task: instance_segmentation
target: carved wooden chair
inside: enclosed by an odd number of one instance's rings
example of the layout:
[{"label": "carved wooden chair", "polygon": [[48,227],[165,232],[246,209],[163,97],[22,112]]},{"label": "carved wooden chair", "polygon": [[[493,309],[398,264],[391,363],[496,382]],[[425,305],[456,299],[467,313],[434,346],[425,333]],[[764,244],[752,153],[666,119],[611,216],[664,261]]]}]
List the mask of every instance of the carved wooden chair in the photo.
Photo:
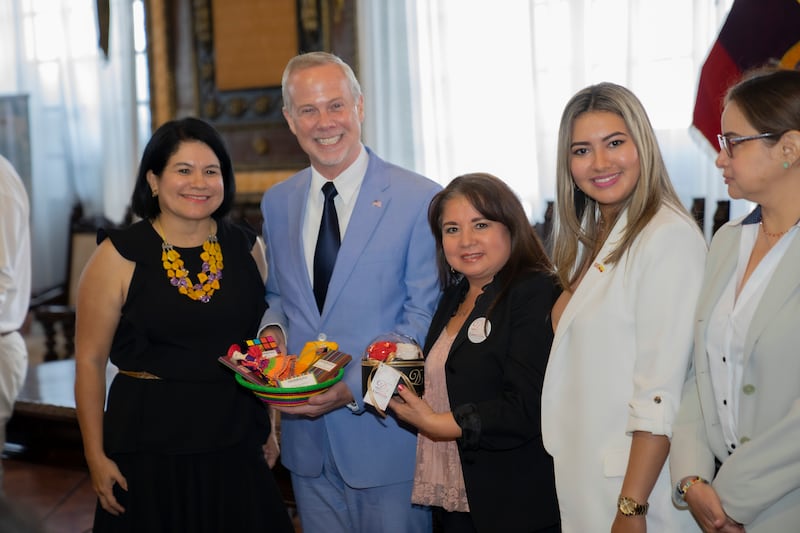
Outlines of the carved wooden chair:
[{"label": "carved wooden chair", "polygon": [[46,296],[37,299],[42,302],[31,306],[34,316],[42,325],[45,336],[45,350],[44,361],[50,361],[74,356],[75,312],[78,280],[86,263],[96,247],[96,234],[99,227],[108,227],[113,224],[103,217],[84,218],[82,207],[78,204],[73,208],[70,220],[70,236],[65,282],[47,291]]},{"label": "carved wooden chair", "polygon": [[544,216],[544,220],[533,225],[535,231],[541,241],[546,253],[550,256],[552,253],[551,235],[554,211],[554,202],[548,200]]}]

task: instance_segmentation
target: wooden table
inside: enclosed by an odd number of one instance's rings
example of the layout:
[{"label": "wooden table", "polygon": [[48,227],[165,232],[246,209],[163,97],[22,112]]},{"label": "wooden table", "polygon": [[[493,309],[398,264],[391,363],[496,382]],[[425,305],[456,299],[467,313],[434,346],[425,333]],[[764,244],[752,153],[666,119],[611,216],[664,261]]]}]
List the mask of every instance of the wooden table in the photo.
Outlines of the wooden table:
[{"label": "wooden table", "polygon": [[[46,453],[59,448],[82,451],[82,445],[76,412],[74,395],[75,367],[74,358],[40,363],[29,368],[24,385],[16,401],[13,414],[7,425],[6,438],[7,442],[24,446],[29,453]],[[107,371],[107,387],[116,373],[116,367],[109,365]]]}]

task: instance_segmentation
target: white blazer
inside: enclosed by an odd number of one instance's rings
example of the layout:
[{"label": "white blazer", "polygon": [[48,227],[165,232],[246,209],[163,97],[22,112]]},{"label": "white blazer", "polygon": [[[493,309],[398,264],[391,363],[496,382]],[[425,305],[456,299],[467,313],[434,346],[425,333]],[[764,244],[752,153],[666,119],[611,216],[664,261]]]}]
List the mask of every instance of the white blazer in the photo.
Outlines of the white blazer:
[{"label": "white blazer", "polygon": [[[627,466],[632,431],[645,431],[670,437],[689,363],[692,341],[692,320],[703,273],[707,245],[694,220],[664,205],[639,235],[628,252],[616,264],[606,265],[602,261],[621,237],[627,223],[627,211],[622,213],[597,257],[569,301],[557,325],[543,388],[542,430],[545,447],[553,457],[563,532],[608,531],[615,517],[618,498]],[[677,510],[672,504],[668,469],[665,465],[649,498],[648,533],[690,531],[697,528],[688,510]]]}]

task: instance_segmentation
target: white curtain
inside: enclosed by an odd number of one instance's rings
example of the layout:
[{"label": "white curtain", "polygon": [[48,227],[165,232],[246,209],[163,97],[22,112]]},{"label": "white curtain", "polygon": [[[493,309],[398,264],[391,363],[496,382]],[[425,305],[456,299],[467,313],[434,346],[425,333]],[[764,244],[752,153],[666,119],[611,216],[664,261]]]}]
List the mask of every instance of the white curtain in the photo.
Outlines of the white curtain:
[{"label": "white curtain", "polygon": [[136,100],[133,71],[131,0],[110,0],[110,52],[107,60],[98,46],[96,0],[55,0],[37,1],[5,0],[0,7],[0,61],[4,74],[0,79],[0,94],[29,94],[30,140],[32,156],[31,188],[34,291],[60,283],[65,277],[69,218],[73,204],[80,201],[87,216],[103,215],[115,222],[123,219],[132,187],[138,155],[136,119]]},{"label": "white curtain", "polygon": [[[690,127],[699,72],[733,0],[673,0],[665,3],[646,0],[505,0],[496,3],[483,0],[406,0],[402,2],[360,2],[359,9],[384,25],[396,25],[391,34],[404,36],[399,42],[374,32],[363,29],[360,46],[373,57],[394,57],[394,61],[374,61],[364,82],[366,96],[378,102],[367,111],[367,124],[384,121],[393,125],[387,158],[401,153],[414,155],[410,167],[444,184],[459,174],[481,170],[496,174],[510,184],[525,203],[533,221],[542,220],[546,202],[554,198],[555,148],[561,111],[569,98],[583,87],[606,80],[628,86],[642,100],[654,125],[675,187],[688,208],[695,197],[706,198],[706,232],[709,236],[717,199],[728,199],[719,172],[713,164],[717,149],[693,134]],[[380,68],[388,64],[396,71],[398,62],[409,66],[410,112],[400,120],[390,114],[394,104],[382,85]],[[732,215],[747,209],[747,205],[733,204]],[[371,143],[370,133],[380,129],[365,127],[365,141]],[[391,14],[401,10],[404,6],[404,17]]]}]

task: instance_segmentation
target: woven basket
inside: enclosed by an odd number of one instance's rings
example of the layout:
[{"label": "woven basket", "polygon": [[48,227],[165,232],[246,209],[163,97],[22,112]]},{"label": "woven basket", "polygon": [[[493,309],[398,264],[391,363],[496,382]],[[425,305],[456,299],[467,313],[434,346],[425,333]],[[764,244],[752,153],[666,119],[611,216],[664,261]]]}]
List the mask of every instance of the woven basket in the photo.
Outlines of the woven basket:
[{"label": "woven basket", "polygon": [[302,387],[290,388],[263,386],[257,385],[248,381],[239,374],[235,374],[236,381],[242,386],[252,391],[259,399],[268,404],[284,406],[295,406],[307,403],[308,399],[327,390],[342,379],[344,375],[344,367],[339,372],[336,377],[321,383]]}]

